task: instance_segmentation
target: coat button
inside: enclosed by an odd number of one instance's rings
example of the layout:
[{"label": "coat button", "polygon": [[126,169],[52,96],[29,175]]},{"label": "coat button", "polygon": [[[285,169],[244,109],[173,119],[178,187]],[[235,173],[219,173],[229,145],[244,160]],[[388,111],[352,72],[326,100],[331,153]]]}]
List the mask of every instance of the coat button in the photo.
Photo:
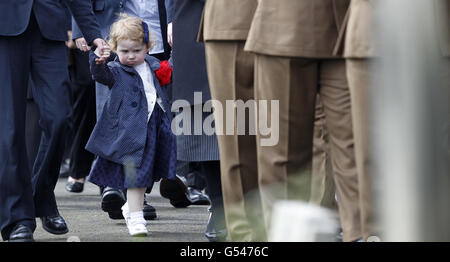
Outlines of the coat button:
[{"label": "coat button", "polygon": [[132,102],[131,106],[133,107],[137,107],[137,102]]}]

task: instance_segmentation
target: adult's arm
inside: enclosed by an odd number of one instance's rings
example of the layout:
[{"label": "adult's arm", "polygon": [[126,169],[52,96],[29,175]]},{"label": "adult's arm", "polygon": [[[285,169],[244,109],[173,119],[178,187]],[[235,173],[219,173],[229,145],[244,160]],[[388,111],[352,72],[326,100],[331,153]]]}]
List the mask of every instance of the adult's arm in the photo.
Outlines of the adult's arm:
[{"label": "adult's arm", "polygon": [[98,24],[95,16],[93,12],[92,4],[91,0],[65,0],[66,4],[70,9],[74,18],[74,19],[82,34],[86,40],[91,46],[95,39],[102,39],[100,28]]},{"label": "adult's arm", "polygon": [[73,40],[80,38],[84,37],[83,36],[80,29],[77,24],[74,18],[72,16],[72,39],[75,39]]},{"label": "adult's arm", "polygon": [[165,0],[166,11],[167,15],[167,24],[170,24],[173,20],[173,13],[174,1],[176,0]]}]

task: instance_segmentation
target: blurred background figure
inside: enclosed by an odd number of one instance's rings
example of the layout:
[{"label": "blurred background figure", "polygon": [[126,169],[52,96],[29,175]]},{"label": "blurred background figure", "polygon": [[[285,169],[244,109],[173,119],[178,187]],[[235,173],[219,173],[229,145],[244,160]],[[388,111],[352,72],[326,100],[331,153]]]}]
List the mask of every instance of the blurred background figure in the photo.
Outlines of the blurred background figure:
[{"label": "blurred background figure", "polygon": [[85,149],[86,144],[96,122],[95,105],[95,83],[92,78],[89,68],[88,53],[77,49],[75,44],[72,39],[72,35],[70,30],[68,48],[69,46],[69,71],[70,83],[72,94],[72,120],[73,124],[72,129],[72,135],[68,141],[69,159],[68,179],[65,187],[68,192],[81,193],[84,188],[85,179],[89,173],[95,156]]},{"label": "blurred background figure", "polygon": [[[212,97],[225,105],[227,100],[250,103],[256,99],[254,85],[254,54],[243,50],[247,36],[258,1],[235,1],[211,0],[206,3],[204,14],[204,19],[201,25],[199,36],[205,43],[209,82],[210,82]],[[257,125],[249,107],[244,115],[237,114],[238,118],[234,119],[232,123],[236,128],[240,123],[240,119],[245,117],[245,134],[219,135],[218,137],[221,159],[222,180],[227,227],[232,241],[264,241],[268,239],[264,223],[258,181],[258,168],[256,146],[256,136],[251,134],[250,126]],[[336,208],[334,183],[332,178],[327,129],[325,125],[325,116],[322,104],[317,95],[316,118],[314,126],[314,155],[313,172],[311,182],[312,191],[310,201],[318,205],[322,205],[332,208]],[[226,120],[226,111],[221,115],[217,115],[215,123],[227,130],[226,124],[217,121]]]},{"label": "blurred background figure", "polygon": [[[355,95],[358,112],[368,114],[368,120],[359,120],[361,145],[360,149],[363,159],[359,161],[373,183],[373,197],[376,201],[376,214],[382,241],[450,241],[450,226],[448,222],[450,218],[449,136],[450,40],[450,1],[444,0],[422,1],[418,0],[378,1],[359,1],[353,0],[348,25],[345,50],[349,66],[348,77]],[[369,152],[369,158],[364,157]]]},{"label": "blurred background figure", "polygon": [[[208,77],[210,85],[212,99],[219,101],[222,105],[226,105],[226,100],[236,101],[241,99],[244,103],[250,100],[254,100],[253,65],[253,55],[243,50],[252,18],[257,5],[257,0],[246,1],[232,0],[208,0],[205,6],[204,15],[199,34],[199,39],[205,42]],[[249,109],[245,114],[238,117],[245,117],[245,135],[238,135],[235,128],[234,134],[228,135],[222,134],[218,136],[218,143],[220,151],[221,179],[223,192],[225,215],[227,227],[231,241],[266,241],[266,236],[258,187],[258,176],[256,152],[256,137],[249,134],[250,126],[256,124],[250,122],[253,117]],[[216,126],[221,126],[225,131],[226,109],[221,112],[215,111]],[[235,117],[233,123],[236,128],[237,119]]]},{"label": "blurred background figure", "polygon": [[309,203],[328,208],[328,209],[337,210],[336,195],[331,158],[329,133],[326,124],[326,117],[323,105],[319,95],[317,93],[316,102],[313,142],[313,148],[312,152],[313,156],[312,163],[311,191]]},{"label": "blurred background figure", "polygon": [[[342,56],[332,54],[350,1],[342,0],[306,0],[302,1],[290,0],[279,1],[259,0],[244,50],[255,53],[255,92],[258,100],[279,101],[279,143],[273,146],[262,146],[259,140],[265,136],[258,135],[257,151],[259,183],[266,227],[270,228],[273,205],[279,200],[298,200],[309,201],[311,197],[313,135],[314,129],[316,96],[319,92],[325,115],[326,125],[329,135],[332,167],[338,202],[338,207],[344,242],[361,240],[359,192],[354,151],[350,95],[346,75],[345,61]],[[266,112],[260,111],[260,115]]]},{"label": "blurred background figure", "polygon": [[[205,234],[210,241],[225,241],[227,234],[224,218],[224,210],[223,206],[219,151],[215,133],[211,135],[204,132],[203,127],[204,120],[212,116],[212,112],[207,112],[203,110],[205,102],[211,99],[206,69],[205,53],[203,44],[196,42],[204,1],[198,0],[171,0],[167,6],[171,6],[169,13],[170,22],[169,26],[173,31],[173,36],[168,36],[173,42],[173,62],[174,66],[172,92],[172,101],[184,100],[190,103],[181,108],[176,108],[178,116],[184,119],[190,119],[191,123],[180,122],[181,126],[190,125],[191,129],[189,134],[177,135],[177,160],[187,162],[205,177],[208,195],[211,202],[211,213]],[[203,124],[199,128],[195,122]],[[200,94],[200,97],[195,97],[195,94]]]},{"label": "blurred background figure", "polygon": [[375,47],[373,33],[373,1],[352,0],[345,22],[341,30],[341,41],[336,48],[335,52],[341,54],[343,53],[346,59],[346,72],[349,85],[352,111],[355,154],[357,168],[360,203],[360,220],[363,237],[365,240],[370,236],[375,234],[375,229],[373,196],[371,178],[369,174],[369,170],[371,162],[368,153],[368,136],[371,124],[369,121],[369,98],[371,81],[371,65],[373,58],[377,57],[379,54]]}]

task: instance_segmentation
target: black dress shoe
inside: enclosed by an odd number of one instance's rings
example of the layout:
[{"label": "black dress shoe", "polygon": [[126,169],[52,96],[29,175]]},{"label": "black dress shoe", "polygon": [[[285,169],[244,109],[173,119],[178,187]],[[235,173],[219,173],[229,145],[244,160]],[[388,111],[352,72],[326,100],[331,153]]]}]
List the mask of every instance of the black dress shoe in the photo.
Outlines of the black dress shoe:
[{"label": "black dress shoe", "polygon": [[8,242],[34,242],[33,235],[33,233],[31,229],[24,225],[19,224],[15,226],[10,234]]},{"label": "black dress shoe", "polygon": [[184,182],[184,178],[176,175],[174,180],[166,179],[162,179],[160,183],[160,192],[161,196],[170,200],[170,204],[177,208],[183,208],[188,206],[192,204],[189,198],[187,189],[186,182]]},{"label": "black dress shoe", "polygon": [[[107,187],[109,188],[104,189],[102,193],[102,200],[101,205],[103,211],[107,212],[109,217],[114,220],[124,219],[122,212],[121,207],[125,204],[126,200],[124,193],[120,190],[111,188]],[[157,216],[156,211],[154,207],[147,203],[144,195],[143,211],[145,220],[154,220]]]},{"label": "black dress shoe", "polygon": [[155,208],[149,204],[148,204],[146,200],[144,198],[143,211],[144,215],[144,219],[149,220],[153,220],[157,218],[157,216]]},{"label": "black dress shoe", "polygon": [[75,193],[79,193],[83,192],[84,187],[84,183],[77,182],[73,181],[68,181],[66,184],[65,189],[69,192]]},{"label": "black dress shoe", "polygon": [[99,195],[102,196],[104,191],[106,187],[102,186],[99,186]]},{"label": "black dress shoe", "polygon": [[188,195],[192,205],[210,205],[211,203],[209,197],[198,189],[192,187],[188,187]]},{"label": "black dress shoe", "polygon": [[[149,204],[145,202],[144,203],[143,209],[144,219],[147,220],[153,220],[157,218],[157,216],[155,208]],[[108,212],[108,214],[110,218],[115,220],[124,219],[123,215],[122,210],[118,211],[117,209],[116,211],[112,211]]]},{"label": "black dress shoe", "polygon": [[124,193],[121,190],[117,189],[110,188],[106,188],[103,192],[102,194],[101,207],[102,210],[108,213],[109,217],[112,219],[123,219],[122,211],[121,208],[125,203],[126,201]]},{"label": "black dress shoe", "polygon": [[51,216],[41,217],[42,225],[45,230],[50,233],[58,235],[65,234],[69,231],[67,226],[63,218],[59,215],[53,215],[55,216]]}]

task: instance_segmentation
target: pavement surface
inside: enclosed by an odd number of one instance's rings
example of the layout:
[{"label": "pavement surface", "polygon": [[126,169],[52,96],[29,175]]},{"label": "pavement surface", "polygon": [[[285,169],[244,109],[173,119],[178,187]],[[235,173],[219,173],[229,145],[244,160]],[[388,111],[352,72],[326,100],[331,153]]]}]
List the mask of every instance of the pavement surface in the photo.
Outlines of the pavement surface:
[{"label": "pavement surface", "polygon": [[67,178],[60,178],[55,189],[55,193],[60,213],[65,220],[69,228],[69,233],[62,235],[53,235],[45,231],[42,227],[40,219],[36,219],[37,225],[34,236],[36,242],[150,242],[209,242],[204,236],[204,233],[209,215],[208,206],[196,206],[192,205],[186,208],[175,208],[170,204],[168,199],[162,198],[159,192],[159,183],[155,183],[151,193],[146,195],[148,203],[155,207],[158,217],[154,220],[147,221],[147,227],[150,234],[146,237],[130,237],[124,220],[114,220],[110,219],[107,213],[101,210],[101,198],[98,187],[92,183],[86,182],[83,193],[69,193],[64,189]]}]

